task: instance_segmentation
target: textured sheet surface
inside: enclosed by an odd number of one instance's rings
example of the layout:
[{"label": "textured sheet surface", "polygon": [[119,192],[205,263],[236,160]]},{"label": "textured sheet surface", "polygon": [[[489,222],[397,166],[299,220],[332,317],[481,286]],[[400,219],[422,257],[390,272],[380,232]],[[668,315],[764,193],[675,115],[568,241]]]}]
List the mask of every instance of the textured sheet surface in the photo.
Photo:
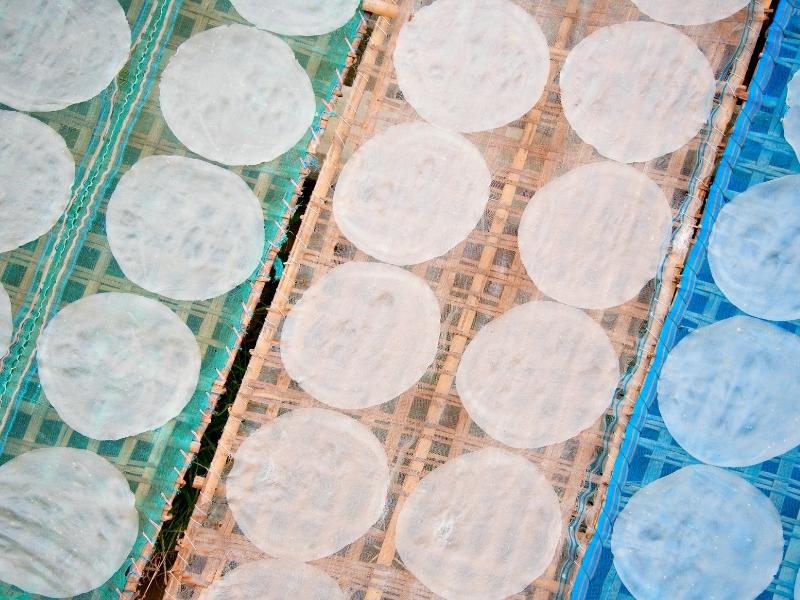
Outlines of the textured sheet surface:
[{"label": "textured sheet surface", "polygon": [[253,165],[276,159],[302,139],[313,121],[315,113],[315,100],[309,77],[298,62],[290,46],[273,34],[251,27],[235,24],[215,28],[194,36],[182,44],[163,72],[159,100],[164,117],[173,133],[191,150],[210,160],[231,165]]},{"label": "textured sheet surface", "polygon": [[74,160],[62,137],[50,127],[23,113],[0,110],[0,215],[0,252],[6,252],[34,240],[48,231],[62,214],[68,202],[75,171]]},{"label": "textured sheet surface", "polygon": [[384,511],[389,475],[386,453],[369,429],[345,415],[328,410],[312,408],[287,413],[249,438],[237,451],[228,484],[228,498],[239,527],[252,542],[273,557],[310,561],[335,553],[359,537],[380,518]]},{"label": "textured sheet surface", "polygon": [[[0,463],[31,449],[46,446],[71,446],[89,449],[112,461],[124,474],[135,493],[142,518],[140,533],[130,557],[109,583],[80,600],[118,599],[117,589],[127,591],[129,599],[164,518],[169,516],[173,496],[209,415],[209,409],[223,390],[227,369],[238,348],[244,326],[270,272],[275,247],[284,240],[285,217],[292,208],[295,186],[313,164],[305,150],[316,136],[328,100],[337,88],[360,20],[356,17],[345,29],[317,38],[289,39],[289,43],[312,80],[318,103],[314,127],[292,151],[276,162],[235,170],[257,196],[264,212],[267,244],[259,271],[229,293],[206,302],[164,301],[190,328],[201,346],[202,363],[199,386],[185,410],[170,424],[155,431],[114,442],[91,441],[64,425],[41,392],[33,354],[39,332],[59,307],[100,291],[125,291],[153,297],[125,278],[110,252],[105,234],[105,215],[108,199],[121,175],[142,157],[157,154],[190,155],[165,124],[158,104],[157,79],[167,59],[186,38],[209,28],[242,21],[226,0],[124,0],[135,43],[129,62],[109,88],[95,100],[37,117],[61,133],[77,162],[71,207],[48,235],[0,257],[0,281],[9,292],[17,326],[16,342],[0,373]],[[31,597],[10,586],[0,584],[0,598],[27,600]]]},{"label": "textured sheet surface", "polygon": [[377,260],[397,265],[417,264],[444,254],[467,236],[483,215],[488,198],[491,176],[482,156],[475,146],[460,135],[421,122],[399,125],[371,139],[350,158],[339,179],[334,197],[333,209],[337,225],[352,243]]},{"label": "textured sheet surface", "polygon": [[537,103],[547,81],[550,64],[547,41],[536,20],[509,0],[439,0],[430,6],[420,9],[413,20],[401,32],[393,59],[397,72],[398,84],[404,96],[423,119],[441,127],[457,131],[472,132],[497,128],[521,117]]},{"label": "textured sheet surface", "polygon": [[604,161],[574,169],[551,181],[536,193],[521,219],[518,234],[521,259],[528,274],[541,291],[557,301],[576,307],[600,309],[621,305],[635,297],[656,275],[670,245],[672,213],[663,192],[653,180],[630,166]]},{"label": "textured sheet surface", "polygon": [[[514,308],[487,324],[467,346],[458,368],[456,386],[460,399],[472,419],[489,435],[506,445],[519,448],[538,448],[567,441],[593,425],[610,406],[619,381],[619,360],[608,337],[601,327],[582,311],[556,302],[531,302]],[[579,369],[571,370],[570,365],[580,365]]]},{"label": "textured sheet surface", "polygon": [[636,493],[616,521],[611,543],[615,566],[620,576],[638,600],[713,600],[752,599],[768,586],[781,560],[783,541],[779,514],[767,497],[736,474],[705,465],[693,465],[653,482]]},{"label": "textured sheet surface", "polygon": [[0,102],[24,111],[55,111],[93,98],[107,87],[128,60],[131,41],[131,29],[118,0],[5,0],[0,25]]},{"label": "textured sheet surface", "polygon": [[593,145],[601,155],[617,161],[629,163],[648,161],[674,151],[688,143],[703,127],[707,120],[715,93],[715,76],[707,58],[691,39],[675,28],[657,23],[627,22],[599,29],[583,40],[569,53],[559,78],[565,114],[571,125],[583,140]]},{"label": "textured sheet surface", "polygon": [[[650,373],[639,398],[618,458],[596,534],[585,556],[572,597],[578,600],[632,599],[613,568],[609,540],[614,520],[633,494],[645,485],[695,461],[670,435],[658,410],[656,388],[667,354],[677,343],[694,330],[729,317],[742,314],[724,296],[714,284],[707,261],[708,241],[712,226],[723,205],[748,188],[774,178],[800,172],[800,166],[791,147],[784,139],[781,121],[786,109],[785,99],[787,82],[800,65],[800,4],[795,0],[779,2],[763,55],[749,88],[748,99],[734,129],[711,192],[696,244],[686,264],[681,289],[667,318]],[[792,598],[795,579],[800,561],[800,452],[796,449],[765,462],[736,471],[768,497],[780,513],[785,541],[783,558],[778,573],[768,588],[756,598],[760,600]],[[800,322],[778,322],[780,327],[794,334],[800,333]]]},{"label": "textured sheet surface", "polygon": [[800,337],[765,322],[745,316],[736,316],[712,324],[695,331],[675,346],[667,358],[658,385],[659,409],[672,436],[693,456],[704,463],[722,466],[745,466],[760,463],[791,450],[800,443],[800,408],[796,400],[800,395]]},{"label": "textured sheet surface", "polygon": [[273,559],[250,562],[241,565],[211,586],[203,596],[203,600],[276,600],[300,599],[305,600],[346,600],[342,592],[338,587],[335,580],[313,566],[300,562],[283,559]]},{"label": "textured sheet surface", "polygon": [[239,175],[204,161],[177,156],[155,156],[140,160],[121,178],[109,202],[106,217],[106,231],[111,251],[126,277],[146,290],[177,300],[205,300],[222,295],[245,281],[259,266],[265,242],[263,213],[259,200]]},{"label": "textured sheet surface", "polygon": [[168,308],[157,301],[132,294],[108,293],[86,297],[64,307],[50,321],[38,340],[36,357],[40,379],[46,398],[68,425],[87,437],[100,440],[116,440],[160,427],[178,415],[190,400],[197,386],[201,362],[200,351],[191,330]]},{"label": "textured sheet surface", "polygon": [[787,175],[752,187],[737,196],[721,209],[711,236],[708,254],[710,269],[715,282],[727,299],[744,312],[760,318],[778,321],[800,319],[800,175]]},{"label": "textured sheet surface", "polygon": [[293,0],[289,3],[285,0],[232,0],[232,3],[241,16],[261,29],[287,35],[317,35],[327,33],[345,25],[353,16],[360,4],[359,0]]},{"label": "textured sheet surface", "polygon": [[300,387],[321,402],[339,408],[359,409],[382,404],[403,393],[422,377],[435,357],[440,335],[440,308],[435,296],[424,280],[397,267],[372,263],[352,263],[341,266],[329,274],[306,293],[287,318],[281,334],[281,356],[287,370]]},{"label": "textured sheet surface", "polygon": [[726,18],[747,5],[752,0],[632,0],[642,11],[654,19],[669,23],[681,25],[694,25],[707,23]]},{"label": "textured sheet surface", "polygon": [[62,598],[89,591],[102,584],[116,571],[125,560],[139,534],[139,515],[134,507],[135,499],[125,478],[115,466],[93,452],[70,448],[41,448],[18,457],[0,466],[0,560],[0,580],[15,584],[32,593]]}]

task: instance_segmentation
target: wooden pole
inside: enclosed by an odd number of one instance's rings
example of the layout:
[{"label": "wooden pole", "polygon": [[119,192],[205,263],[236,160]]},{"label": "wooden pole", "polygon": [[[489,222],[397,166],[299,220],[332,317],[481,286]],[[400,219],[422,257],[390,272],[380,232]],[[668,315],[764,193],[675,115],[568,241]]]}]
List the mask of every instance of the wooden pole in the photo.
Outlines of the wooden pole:
[{"label": "wooden pole", "polygon": [[399,13],[399,7],[384,0],[363,0],[362,4],[364,11],[373,13],[377,15],[392,19],[397,17]]}]

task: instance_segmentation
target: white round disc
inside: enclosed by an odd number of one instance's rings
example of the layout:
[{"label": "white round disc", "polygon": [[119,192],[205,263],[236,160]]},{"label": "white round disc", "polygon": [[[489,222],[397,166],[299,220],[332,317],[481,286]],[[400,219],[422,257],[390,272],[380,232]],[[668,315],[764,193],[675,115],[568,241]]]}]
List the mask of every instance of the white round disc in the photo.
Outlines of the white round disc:
[{"label": "white round disc", "polygon": [[800,77],[796,72],[789,82],[786,102],[787,106],[787,110],[782,121],[785,139],[792,147],[796,155],[800,158]]},{"label": "white round disc", "polygon": [[397,265],[416,264],[444,254],[465,238],[483,215],[488,198],[491,175],[482,156],[475,146],[461,136],[423,123],[409,123],[395,126],[369,140],[346,163],[337,183],[333,203],[334,216],[340,229],[358,248],[379,260]]},{"label": "white round disc", "polygon": [[637,600],[661,600],[668,598],[747,599],[754,598],[769,585],[781,562],[783,539],[779,514],[769,499],[736,474],[706,465],[695,465],[686,467],[646,486],[634,494],[616,521],[611,540],[615,568],[621,580]]},{"label": "white round disc", "polygon": [[800,319],[800,187],[800,175],[790,175],[754,186],[737,196],[721,209],[711,235],[708,252],[709,264],[715,283],[729,300],[744,312],[760,318],[778,321]]},{"label": "white round disc", "polygon": [[138,161],[120,180],[109,202],[106,218],[106,227],[110,248],[125,275],[136,284],[150,291],[179,300],[202,300],[221,295],[245,281],[260,264],[265,241],[263,214],[259,201],[244,181],[236,174],[203,161],[175,156],[153,156]]},{"label": "white round disc", "polygon": [[4,0],[0,22],[0,102],[20,110],[31,111],[54,111],[94,97],[106,88],[127,61],[131,42],[131,32],[125,13],[117,0]]},{"label": "white round disc", "polygon": [[707,326],[693,332],[683,339],[672,349],[663,368],[658,386],[659,408],[666,425],[677,442],[700,461],[720,466],[736,467],[756,464],[786,452],[800,443],[800,406],[796,403],[800,393],[800,337],[767,323],[746,316],[736,316]]},{"label": "white round disc", "polygon": [[751,0],[632,0],[635,5],[644,13],[653,19],[667,23],[679,25],[695,25],[709,23],[729,17],[747,5]]},{"label": "white round disc", "polygon": [[70,448],[43,448],[27,452],[0,466],[0,565],[0,580],[16,586],[29,593],[58,598],[72,597],[90,591],[106,582],[125,561],[138,535],[139,520],[135,505],[135,498],[125,478],[110,462],[89,451]]},{"label": "white round disc", "polygon": [[558,498],[549,482],[533,464],[521,457],[502,450],[490,448],[476,451],[451,460],[424,477],[400,510],[396,532],[397,550],[406,568],[432,591],[447,600],[500,600],[521,591],[546,570],[552,560],[561,534],[562,524]]},{"label": "white round disc", "polygon": [[316,102],[309,77],[297,61],[289,45],[273,34],[243,25],[228,25],[211,29],[193,36],[181,44],[162,74],[160,86],[160,103],[163,115],[170,129],[187,148],[209,160],[232,165],[251,165],[273,160],[287,151],[301,140],[312,123],[316,109]]},{"label": "white round disc", "polygon": [[484,326],[466,348],[457,372],[456,385],[458,393],[471,418],[488,434],[507,445],[519,448],[537,448],[565,441],[594,424],[610,405],[619,379],[619,360],[606,334],[598,324],[580,310],[552,302],[531,302],[516,307]]},{"label": "white round disc", "polygon": [[347,600],[336,581],[319,569],[301,562],[284,559],[269,559],[244,564],[214,582],[200,598],[204,600],[285,600],[289,599],[306,600]]},{"label": "white round disc", "polygon": [[8,352],[12,338],[13,330],[13,314],[9,296],[4,287],[0,283],[0,359],[2,359]]},{"label": "white round disc", "polygon": [[104,440],[120,439],[157,428],[178,415],[192,397],[198,382],[201,359],[199,347],[190,329],[167,307],[156,301],[132,294],[104,293],[83,298],[61,309],[48,324],[37,343],[38,372],[44,393],[66,424],[87,437]]},{"label": "white round disc", "polygon": [[530,14],[509,0],[438,0],[431,5],[421,8],[401,30],[393,57],[399,86],[405,98],[422,118],[435,125],[456,131],[473,132],[497,128],[524,116],[539,100],[547,82],[550,67],[549,48],[542,30]]},{"label": "white round disc", "polygon": [[652,22],[629,22],[600,28],[580,42],[568,55],[560,74],[561,101],[567,119],[580,138],[608,158],[625,163],[644,162],[674,151],[688,143],[702,129],[711,111],[716,85],[715,76],[707,59],[692,40],[675,28]]},{"label": "white round disc", "polygon": [[280,34],[292,36],[296,35],[303,36],[321,35],[342,27],[352,18],[359,6],[359,0],[293,0],[289,3],[284,0],[231,0],[232,5],[242,17],[259,28]]},{"label": "white round disc", "polygon": [[529,275],[540,290],[556,300],[576,307],[598,309],[620,305],[637,296],[644,285],[654,277],[670,243],[672,213],[663,192],[651,179],[629,166],[608,162],[600,162],[576,168],[550,182],[537,192],[526,208],[519,226],[518,241],[521,259]]},{"label": "white round disc", "polygon": [[389,483],[388,459],[382,446],[370,430],[349,416],[323,409],[297,409],[285,414],[247,438],[236,452],[234,464],[226,484],[228,502],[239,528],[259,549],[274,557],[311,561],[334,553],[362,536],[383,514]]},{"label": "white round disc", "polygon": [[0,110],[0,215],[0,252],[12,250],[39,237],[51,229],[63,212],[69,200],[75,169],[74,160],[62,137],[51,128],[38,120],[21,113]]},{"label": "white round disc", "polygon": [[375,263],[354,262],[340,265],[309,288],[284,321],[281,337],[281,356],[287,372],[305,391],[321,402],[341,409],[359,409],[387,402],[405,391],[423,375],[436,356],[440,329],[440,310],[435,295],[424,280],[397,267]]}]

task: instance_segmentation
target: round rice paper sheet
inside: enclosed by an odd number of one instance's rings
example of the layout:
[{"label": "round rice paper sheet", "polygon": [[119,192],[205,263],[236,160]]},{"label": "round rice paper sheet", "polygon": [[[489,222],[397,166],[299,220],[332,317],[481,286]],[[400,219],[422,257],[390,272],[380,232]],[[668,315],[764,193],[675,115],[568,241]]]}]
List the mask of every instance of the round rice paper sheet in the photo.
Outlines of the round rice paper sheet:
[{"label": "round rice paper sheet", "polygon": [[780,516],[771,501],[737,474],[706,465],[692,465],[679,470],[646,486],[634,494],[616,520],[611,539],[615,570],[628,590],[638,600],[661,600],[665,598],[755,598],[769,585],[780,564],[783,551],[783,541]]},{"label": "round rice paper sheet", "polygon": [[362,536],[383,514],[389,483],[389,471],[383,447],[369,429],[352,418],[328,409],[294,409],[248,437],[237,450],[233,467],[226,483],[227,498],[236,522],[247,538],[261,550],[274,557],[311,561],[333,554]]},{"label": "round rice paper sheet", "polygon": [[302,389],[321,402],[340,409],[361,409],[387,402],[404,392],[422,377],[436,356],[440,330],[440,310],[435,295],[424,280],[398,267],[375,263],[351,262],[337,267],[312,285],[292,309],[282,326],[281,341],[281,357],[286,370]]},{"label": "round rice paper sheet", "polygon": [[522,117],[531,110],[541,97],[549,76],[550,60],[548,43],[538,23],[527,11],[508,0],[438,0],[416,12],[413,19],[402,28],[393,57],[398,83],[404,97],[422,118],[437,126],[456,131],[473,132],[497,128]]},{"label": "round rice paper sheet", "polygon": [[253,165],[273,160],[288,151],[303,138],[311,125],[316,111],[316,101],[310,80],[287,43],[271,33],[243,25],[227,25],[214,28],[195,35],[182,43],[161,74],[159,101],[163,115],[170,129],[187,148],[209,160],[229,165]]},{"label": "round rice paper sheet", "polygon": [[0,215],[0,252],[10,251],[38,238],[49,231],[61,216],[69,201],[75,170],[74,160],[63,138],[54,130],[40,121],[22,113],[0,110]]},{"label": "round rice paper sheet", "polygon": [[659,410],[669,431],[679,444],[695,457],[703,462],[720,466],[737,467],[757,464],[784,453],[800,444],[800,407],[797,402],[800,392],[800,337],[765,322],[747,316],[735,316],[701,328],[684,337],[671,351],[663,368],[658,385]]},{"label": "round rice paper sheet", "polygon": [[190,329],[168,308],[157,301],[126,293],[102,293],[83,298],[61,309],[48,324],[37,343],[37,359],[39,376],[45,395],[67,425],[87,437],[103,440],[121,439],[160,427],[180,413],[192,397],[197,386],[201,361],[200,349]]},{"label": "round rice paper sheet", "polygon": [[109,202],[106,218],[106,227],[110,248],[126,277],[147,290],[178,300],[205,300],[225,293],[247,280],[260,264],[265,242],[263,213],[259,201],[244,181],[236,174],[204,161],[175,156],[153,156],[138,161],[120,180]]},{"label": "round rice paper sheet", "polygon": [[345,164],[336,186],[333,203],[334,216],[340,229],[358,248],[379,260],[397,265],[417,264],[444,254],[464,239],[474,228],[483,215],[489,195],[491,175],[482,156],[475,146],[461,136],[424,123],[410,123],[395,126],[369,140]]},{"label": "round rice paper sheet", "polygon": [[285,0],[231,0],[232,5],[243,18],[262,29],[285,35],[313,36],[327,33],[343,26],[352,18],[359,6],[359,0],[293,0],[289,3]]},{"label": "round rice paper sheet", "polygon": [[93,98],[109,85],[128,59],[131,42],[131,32],[125,13],[117,0],[4,0],[0,22],[0,103],[25,111],[54,111]]},{"label": "round rice paper sheet", "polygon": [[57,598],[71,597],[91,591],[104,583],[123,565],[138,536],[139,520],[135,505],[135,498],[126,479],[110,462],[90,451],[70,448],[41,448],[24,453],[0,466],[0,565],[0,580],[18,587],[28,593]]},{"label": "round rice paper sheet", "polygon": [[600,28],[585,38],[569,53],[560,74],[561,101],[567,120],[581,139],[594,147],[602,156],[624,163],[645,162],[677,150],[692,140],[708,121],[716,90],[716,79],[708,60],[691,39],[673,27],[651,22],[628,22]]},{"label": "round rice paper sheet", "polygon": [[398,552],[406,568],[434,593],[448,600],[500,600],[521,591],[544,572],[551,563],[561,535],[562,523],[558,498],[550,483],[532,463],[521,457],[499,449],[490,448],[476,451],[451,460],[425,476],[404,503],[397,521],[396,538]]}]

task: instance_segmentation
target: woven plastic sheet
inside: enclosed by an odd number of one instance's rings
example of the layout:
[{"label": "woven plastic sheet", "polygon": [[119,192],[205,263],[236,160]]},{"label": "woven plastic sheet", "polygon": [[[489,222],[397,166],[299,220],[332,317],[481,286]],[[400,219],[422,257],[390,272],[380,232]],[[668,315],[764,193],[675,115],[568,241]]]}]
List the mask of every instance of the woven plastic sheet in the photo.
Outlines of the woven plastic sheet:
[{"label": "woven plastic sheet", "polygon": [[[714,283],[707,260],[707,248],[711,230],[722,206],[738,194],[758,184],[783,176],[800,172],[800,166],[791,147],[784,139],[781,120],[786,109],[785,101],[787,81],[800,67],[800,4],[795,0],[785,0],[779,3],[763,54],[749,88],[749,97],[737,121],[712,188],[696,243],[687,261],[679,293],[669,314],[659,340],[654,361],[638,401],[613,473],[607,500],[600,518],[597,532],[590,546],[577,579],[573,599],[632,598],[615,572],[609,543],[614,521],[631,496],[642,487],[687,465],[697,463],[671,437],[659,413],[656,390],[661,369],[670,349],[685,336],[700,327],[742,313],[727,300]],[[794,598],[794,586],[800,563],[800,451],[796,449],[773,459],[736,471],[770,498],[780,512],[785,542],[784,559],[772,584],[758,599]],[[779,323],[786,330],[800,334],[800,321]]]},{"label": "woven plastic sheet", "polygon": [[[119,178],[139,159],[153,154],[193,155],[174,138],[162,118],[158,103],[158,75],[179,45],[191,35],[222,24],[243,22],[226,0],[123,0],[135,39],[130,61],[117,78],[98,98],[57,112],[35,114],[64,136],[79,165],[70,206],[50,234],[15,251],[0,255],[0,277],[12,300],[15,325],[14,343],[0,374],[0,461],[4,462],[36,447],[53,446],[88,448],[113,462],[124,473],[136,495],[141,531],[128,561],[106,585],[80,598],[117,598],[121,589],[130,596],[182,477],[209,416],[210,409],[222,391],[227,371],[252,310],[269,275],[272,261],[285,236],[284,228],[295,201],[296,188],[313,164],[306,148],[320,136],[320,124],[327,121],[326,107],[339,86],[361,21],[360,14],[340,30],[324,36],[287,39],[312,81],[319,108],[312,129],[290,152],[268,164],[231,169],[241,175],[262,202],[268,239],[261,268],[247,281],[225,295],[203,302],[177,302],[158,297],[184,320],[196,336],[204,356],[198,390],[180,416],[156,431],[117,441],[100,442],[83,437],[64,424],[41,392],[34,359],[36,340],[41,329],[59,308],[80,298],[103,291],[125,291],[156,297],[126,280],[108,249],[104,221],[105,206]],[[30,598],[17,589],[0,583],[0,597],[7,599]]]},{"label": "woven plastic sheet", "polygon": [[[496,130],[468,136],[482,152],[494,177],[486,213],[469,237],[444,256],[409,268],[432,287],[443,311],[438,357],[420,382],[394,400],[370,409],[346,412],[368,426],[385,446],[393,473],[386,513],[364,536],[334,555],[313,563],[335,577],[352,599],[426,599],[435,597],[405,569],[395,550],[396,510],[426,473],[467,451],[499,445],[471,422],[455,391],[454,378],[464,348],[484,324],[519,304],[543,298],[526,274],[518,256],[517,229],[524,207],[543,184],[579,165],[597,161],[600,157],[577,137],[563,117],[556,77],[569,50],[598,27],[643,18],[630,2],[619,0],[529,0],[519,2],[541,25],[551,48],[551,73],[544,97],[526,117]],[[336,265],[353,260],[370,260],[339,233],[331,213],[332,188],[346,159],[369,138],[395,124],[419,120],[397,87],[391,56],[400,28],[419,3],[403,0],[396,19],[378,18],[340,117],[340,123],[240,391],[208,474],[195,483],[203,488],[165,596],[170,599],[196,600],[207,586],[239,564],[264,556],[241,534],[226,503],[225,482],[236,449],[249,434],[294,407],[322,406],[292,382],[281,363],[279,343],[282,320],[306,289]],[[763,19],[763,4],[757,3],[723,22],[684,29],[707,55],[720,81],[711,124],[691,144],[670,155],[638,166],[659,184],[672,205],[675,218],[674,245],[658,279],[646,287],[636,299],[613,309],[588,313],[606,330],[618,355],[624,378],[611,408],[595,426],[567,442],[521,453],[541,468],[560,496],[565,535],[547,572],[514,599],[565,597],[593,527],[614,455],[663,319],[673,295],[677,268],[683,262],[722,137],[737,101],[734,95],[742,81]]]}]

